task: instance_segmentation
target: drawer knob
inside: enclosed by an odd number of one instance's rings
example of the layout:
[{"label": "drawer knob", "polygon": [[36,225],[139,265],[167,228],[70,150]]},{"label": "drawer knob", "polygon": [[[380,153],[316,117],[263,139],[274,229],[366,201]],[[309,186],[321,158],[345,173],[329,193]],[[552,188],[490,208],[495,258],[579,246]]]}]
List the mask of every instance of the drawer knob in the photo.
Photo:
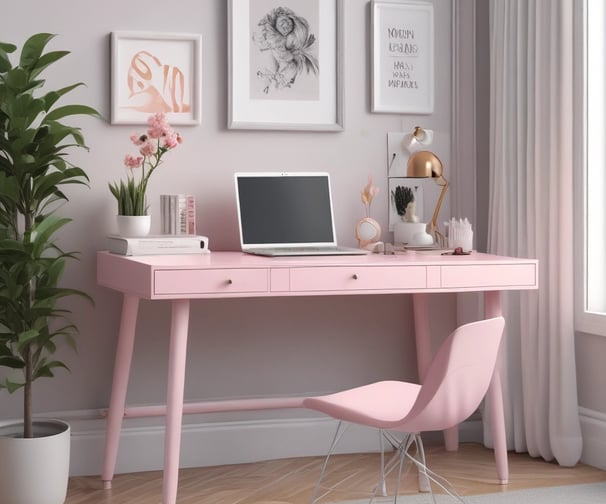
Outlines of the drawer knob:
[{"label": "drawer knob", "polygon": [[232,279],[228,279],[227,282],[228,285],[232,285],[233,283]]},{"label": "drawer knob", "polygon": [[351,277],[355,280],[357,280],[359,278],[358,274],[353,274],[353,277]]}]

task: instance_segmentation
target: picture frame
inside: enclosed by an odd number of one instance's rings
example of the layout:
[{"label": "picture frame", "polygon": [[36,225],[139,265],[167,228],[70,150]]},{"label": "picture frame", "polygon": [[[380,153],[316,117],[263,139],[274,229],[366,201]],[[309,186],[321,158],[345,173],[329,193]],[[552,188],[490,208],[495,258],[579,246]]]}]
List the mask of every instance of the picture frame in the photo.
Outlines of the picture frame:
[{"label": "picture frame", "polygon": [[395,191],[398,186],[410,188],[413,192],[416,205],[415,213],[419,220],[419,222],[424,222],[423,217],[424,212],[423,187],[423,181],[416,179],[400,177],[392,177],[388,179],[389,201],[389,208],[388,223],[389,231],[393,231],[395,223],[401,220],[396,208],[394,196]]},{"label": "picture frame", "polygon": [[396,0],[373,0],[371,5],[372,45],[372,112],[385,113],[432,114],[434,107],[434,11],[433,4],[424,2]]},{"label": "picture frame", "polygon": [[339,131],[344,129],[343,106],[343,0],[325,0],[313,2],[306,0],[283,0],[278,8],[273,0],[228,0],[228,129]]},{"label": "picture frame", "polygon": [[150,114],[164,112],[169,122],[175,125],[195,125],[201,123],[201,66],[202,38],[200,34],[115,31],[111,33],[111,124],[145,124]]}]

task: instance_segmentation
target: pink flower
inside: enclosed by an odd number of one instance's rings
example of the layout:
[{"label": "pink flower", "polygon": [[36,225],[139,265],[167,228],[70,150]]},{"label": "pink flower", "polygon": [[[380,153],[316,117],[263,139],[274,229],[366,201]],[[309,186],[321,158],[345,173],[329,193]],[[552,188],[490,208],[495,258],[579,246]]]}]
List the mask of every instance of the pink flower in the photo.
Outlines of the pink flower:
[{"label": "pink flower", "polygon": [[155,154],[157,150],[157,146],[156,144],[151,142],[152,141],[148,141],[143,144],[139,150],[140,154],[145,157],[149,157],[154,155]]},{"label": "pink flower", "polygon": [[178,134],[173,133],[173,134],[162,137],[163,146],[170,150],[180,144],[179,139],[180,138]]},{"label": "pink flower", "polygon": [[148,138],[147,135],[143,134],[133,133],[130,138],[132,142],[134,145],[139,146],[146,142]]},{"label": "pink flower", "polygon": [[148,118],[148,133],[149,137],[158,139],[164,136],[172,134],[172,130],[166,119],[165,115],[162,113],[158,113],[153,115]]},{"label": "pink flower", "polygon": [[[182,143],[182,138],[178,133],[174,132],[163,114],[159,113],[148,117],[148,130],[144,134],[134,133],[129,138],[139,151],[136,155],[127,154],[124,158],[124,164],[130,171],[127,182],[122,181],[109,185],[110,190],[118,202],[118,211],[120,215],[146,215],[147,210],[146,195],[149,180],[152,174],[163,162],[162,158],[164,154]],[[132,170],[140,168],[136,174]]]},{"label": "pink flower", "polygon": [[133,169],[134,168],[139,168],[142,164],[143,160],[143,156],[138,156],[136,157],[129,154],[127,154],[124,159],[124,163],[126,167]]}]

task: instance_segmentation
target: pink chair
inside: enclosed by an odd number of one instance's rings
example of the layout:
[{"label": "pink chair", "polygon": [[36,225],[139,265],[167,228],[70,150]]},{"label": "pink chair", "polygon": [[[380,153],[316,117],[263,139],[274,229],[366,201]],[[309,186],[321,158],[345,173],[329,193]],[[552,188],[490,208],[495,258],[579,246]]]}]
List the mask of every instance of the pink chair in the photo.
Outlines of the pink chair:
[{"label": "pink chair", "polygon": [[[385,475],[399,463],[399,474],[394,499],[396,504],[403,463],[408,457],[419,469],[419,490],[430,492],[434,503],[430,480],[452,496],[464,502],[445,479],[438,476],[427,468],[420,433],[424,431],[440,431],[453,427],[466,419],[476,410],[486,393],[493,375],[504,326],[503,316],[462,325],[458,328],[442,343],[427,372],[425,381],[422,385],[397,381],[383,381],[328,395],[308,398],[303,401],[304,407],[322,412],[340,421],[312,497],[312,504],[316,501],[329,458],[343,432],[344,422],[352,423],[381,429],[381,476],[370,503],[379,491],[385,496]],[[383,436],[396,448],[396,453],[388,464],[383,463]],[[417,449],[417,456],[410,455],[410,449],[415,444]],[[403,440],[392,433],[405,433]]]}]

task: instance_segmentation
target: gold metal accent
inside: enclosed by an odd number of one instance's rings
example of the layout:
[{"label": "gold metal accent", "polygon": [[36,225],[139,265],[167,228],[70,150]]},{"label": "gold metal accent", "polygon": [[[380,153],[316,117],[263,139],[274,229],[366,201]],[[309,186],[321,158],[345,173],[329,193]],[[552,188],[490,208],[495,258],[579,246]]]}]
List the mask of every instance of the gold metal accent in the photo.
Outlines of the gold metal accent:
[{"label": "gold metal accent", "polygon": [[[445,237],[440,233],[438,225],[439,212],[446,192],[448,188],[449,184],[443,175],[443,164],[436,155],[429,151],[419,151],[412,154],[408,160],[407,169],[407,177],[412,178],[434,178],[436,183],[442,187],[430,224],[429,232],[434,235],[437,244],[441,247],[445,247]],[[414,134],[416,134],[419,127],[417,127]]]}]

